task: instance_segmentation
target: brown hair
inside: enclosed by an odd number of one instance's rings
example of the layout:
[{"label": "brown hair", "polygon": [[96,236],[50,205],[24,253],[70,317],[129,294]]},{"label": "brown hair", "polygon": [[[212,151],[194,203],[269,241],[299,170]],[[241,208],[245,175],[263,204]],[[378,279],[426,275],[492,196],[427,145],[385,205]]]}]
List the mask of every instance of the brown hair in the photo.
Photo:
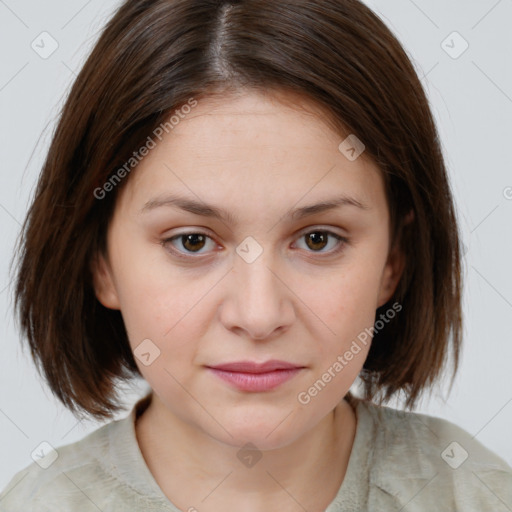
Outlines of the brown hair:
[{"label": "brown hair", "polygon": [[100,251],[106,252],[106,231],[124,180],[100,201],[94,194],[120,168],[168,116],[191,99],[247,89],[296,93],[320,106],[340,133],[354,133],[366,146],[365,156],[372,158],[384,173],[392,225],[392,239],[400,243],[406,257],[406,268],[393,298],[377,312],[377,318],[393,301],[401,304],[404,310],[375,334],[362,374],[367,399],[386,401],[397,392],[405,392],[408,407],[412,407],[422,392],[437,380],[452,348],[455,375],[458,365],[461,336],[461,290],[459,237],[451,193],[436,129],[423,88],[403,48],[382,21],[359,0],[126,0],[108,23],[75,82],[62,111],[18,244],[19,263],[15,293],[16,312],[36,365],[57,397],[76,414],[88,413],[98,418],[109,417],[120,408],[118,383],[138,374],[120,312],[103,307],[96,298],[92,283],[91,262]]}]

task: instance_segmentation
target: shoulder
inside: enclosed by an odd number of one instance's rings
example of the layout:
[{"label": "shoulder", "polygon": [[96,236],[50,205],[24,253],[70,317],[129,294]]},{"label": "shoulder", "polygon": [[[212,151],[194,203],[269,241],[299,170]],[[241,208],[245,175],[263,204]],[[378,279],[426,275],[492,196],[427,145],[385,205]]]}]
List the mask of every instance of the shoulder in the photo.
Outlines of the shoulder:
[{"label": "shoulder", "polygon": [[24,469],[15,474],[7,486],[0,495],[0,510],[7,512],[30,511],[37,512],[63,510],[97,510],[108,491],[115,482],[109,469],[109,447],[111,436],[119,433],[119,428],[126,419],[113,421],[99,428],[85,437],[80,441],[57,448],[53,448],[48,445],[41,448],[41,455],[34,453],[35,461]]},{"label": "shoulder", "polygon": [[358,413],[372,422],[373,436],[370,475],[370,480],[380,492],[380,499],[384,501],[383,494],[387,495],[387,499],[402,507],[408,506],[408,510],[425,510],[438,509],[463,510],[468,512],[485,510],[502,511],[512,510],[512,468],[499,456],[488,449],[461,427],[443,419],[419,413],[401,411],[388,407],[380,407],[367,402],[359,402]]}]

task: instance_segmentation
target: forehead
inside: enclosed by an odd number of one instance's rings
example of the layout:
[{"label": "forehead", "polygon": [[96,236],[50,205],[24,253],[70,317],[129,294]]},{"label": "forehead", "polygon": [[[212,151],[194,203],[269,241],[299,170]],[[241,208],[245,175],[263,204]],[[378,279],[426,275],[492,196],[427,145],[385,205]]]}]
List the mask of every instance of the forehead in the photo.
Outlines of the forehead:
[{"label": "forehead", "polygon": [[238,95],[208,97],[200,99],[197,104],[188,114],[180,116],[179,120],[132,172],[125,199],[140,203],[156,192],[169,192],[179,190],[211,202],[226,197],[239,198],[234,206],[243,207],[245,201],[265,203],[270,200],[295,203],[303,197],[306,202],[336,190],[345,194],[357,195],[362,202],[380,202],[384,197],[383,182],[380,170],[364,153],[355,160],[350,160],[339,147],[349,133],[341,133],[333,128],[328,114],[324,109],[298,95],[290,94],[273,95],[254,92],[246,92]]},{"label": "forehead", "polygon": [[340,135],[331,127],[333,116],[328,113],[326,108],[318,105],[311,100],[295,93],[275,92],[261,92],[248,90],[231,94],[227,96],[218,95],[200,99],[196,107],[188,114],[182,117],[179,122],[164,139],[164,144],[181,144],[194,145],[194,140],[190,136],[193,131],[199,140],[220,143],[219,152],[228,142],[230,147],[235,147],[242,143],[247,152],[251,147],[258,148],[263,147],[275,153],[281,148],[291,147],[317,150],[319,140],[323,140],[325,145],[332,144],[336,146]]}]

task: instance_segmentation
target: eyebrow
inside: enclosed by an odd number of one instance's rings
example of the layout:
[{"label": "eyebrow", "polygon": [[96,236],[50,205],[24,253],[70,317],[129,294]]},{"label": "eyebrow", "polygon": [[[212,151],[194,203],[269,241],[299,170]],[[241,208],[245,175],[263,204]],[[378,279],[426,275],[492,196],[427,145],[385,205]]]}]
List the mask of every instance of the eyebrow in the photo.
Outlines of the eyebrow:
[{"label": "eyebrow", "polygon": [[[236,217],[229,212],[222,208],[182,196],[174,195],[170,195],[162,198],[155,198],[147,201],[140,211],[140,215],[161,207],[176,207],[188,212],[201,216],[215,218],[235,225],[237,221]],[[294,209],[287,213],[284,218],[295,220],[299,220],[306,217],[345,206],[351,206],[363,210],[370,210],[370,207],[356,199],[348,196],[343,196],[334,198],[327,199],[318,203]]]}]

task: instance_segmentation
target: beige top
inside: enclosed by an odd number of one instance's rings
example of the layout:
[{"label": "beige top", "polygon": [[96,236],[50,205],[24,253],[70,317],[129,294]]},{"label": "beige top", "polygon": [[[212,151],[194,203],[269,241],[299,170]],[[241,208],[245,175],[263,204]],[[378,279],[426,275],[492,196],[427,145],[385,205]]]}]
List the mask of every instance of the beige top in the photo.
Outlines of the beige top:
[{"label": "beige top", "polygon": [[[512,468],[459,427],[442,419],[411,412],[404,412],[362,401],[356,401],[357,429],[345,477],[336,496],[325,512],[392,511],[417,512],[421,511],[512,512]],[[0,496],[0,511],[5,512],[118,512],[143,511],[180,512],[162,492],[145,463],[135,436],[135,418],[148,404],[149,395],[137,403],[126,418],[106,424],[79,441],[59,448],[16,474]],[[191,503],[189,510],[202,511],[199,497],[197,503]]]}]

